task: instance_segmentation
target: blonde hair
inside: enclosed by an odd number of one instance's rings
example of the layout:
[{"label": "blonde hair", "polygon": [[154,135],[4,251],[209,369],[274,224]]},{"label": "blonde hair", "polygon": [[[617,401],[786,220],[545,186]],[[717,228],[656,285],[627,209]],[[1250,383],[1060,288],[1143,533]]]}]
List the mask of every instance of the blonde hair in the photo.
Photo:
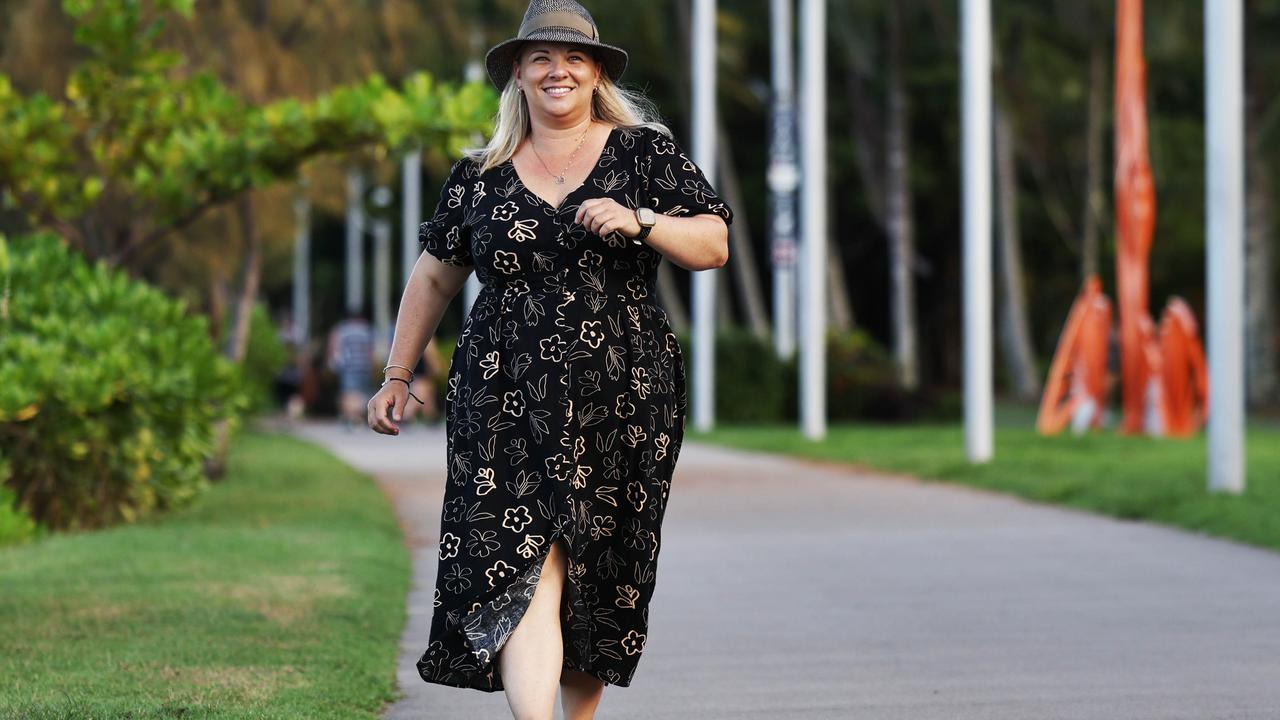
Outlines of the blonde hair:
[{"label": "blonde hair", "polygon": [[[494,124],[494,132],[487,145],[467,150],[464,155],[480,164],[482,173],[506,162],[512,158],[521,143],[531,132],[531,119],[524,94],[518,89],[513,74],[502,91]],[[672,131],[663,123],[652,102],[640,92],[616,84],[602,69],[597,87],[592,99],[592,119],[625,128],[649,127],[667,136],[672,137]]]}]

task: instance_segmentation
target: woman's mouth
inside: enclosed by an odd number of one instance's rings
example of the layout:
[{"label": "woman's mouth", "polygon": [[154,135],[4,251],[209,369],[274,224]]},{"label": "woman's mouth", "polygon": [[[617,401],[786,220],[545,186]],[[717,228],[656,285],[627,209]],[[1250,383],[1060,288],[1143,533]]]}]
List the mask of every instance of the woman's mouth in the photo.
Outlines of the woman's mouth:
[{"label": "woman's mouth", "polygon": [[554,86],[545,89],[544,91],[553,98],[562,98],[568,95],[574,88],[563,86]]}]

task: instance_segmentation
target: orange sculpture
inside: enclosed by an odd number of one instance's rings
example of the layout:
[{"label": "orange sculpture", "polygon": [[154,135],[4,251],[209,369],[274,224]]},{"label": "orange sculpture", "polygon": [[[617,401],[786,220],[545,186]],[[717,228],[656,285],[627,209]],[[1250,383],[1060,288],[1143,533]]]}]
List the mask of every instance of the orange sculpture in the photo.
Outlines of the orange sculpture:
[{"label": "orange sculpture", "polygon": [[1102,292],[1101,280],[1096,275],[1088,278],[1070,313],[1055,354],[1038,414],[1037,428],[1040,433],[1050,435],[1060,433],[1070,422],[1078,434],[1088,429],[1100,427],[1112,381],[1107,366],[1112,314],[1111,302]]},{"label": "orange sculpture", "polygon": [[[1120,432],[1185,437],[1199,431],[1206,419],[1208,384],[1203,350],[1193,312],[1181,298],[1170,300],[1158,329],[1149,314],[1149,260],[1155,220],[1155,192],[1149,160],[1141,0],[1117,0],[1116,93],[1116,171],[1117,276],[1123,413]],[[1099,426],[1110,383],[1107,367],[1111,309],[1097,277],[1090,277],[1073,307],[1057,349],[1036,423],[1041,434],[1056,434],[1072,422],[1077,432]]]},{"label": "orange sculpture", "polygon": [[1116,173],[1115,178],[1117,237],[1117,286],[1120,326],[1123,413],[1122,433],[1138,433],[1143,430],[1146,387],[1152,372],[1146,361],[1141,328],[1144,320],[1151,322],[1148,307],[1148,265],[1155,218],[1155,194],[1149,159],[1147,117],[1145,103],[1145,63],[1143,57],[1142,0],[1117,0],[1116,128]]},{"label": "orange sculpture", "polygon": [[1161,376],[1163,434],[1175,437],[1188,437],[1198,432],[1205,422],[1208,404],[1208,381],[1204,351],[1198,335],[1198,325],[1188,304],[1180,298],[1171,299],[1164,312],[1160,326]]}]

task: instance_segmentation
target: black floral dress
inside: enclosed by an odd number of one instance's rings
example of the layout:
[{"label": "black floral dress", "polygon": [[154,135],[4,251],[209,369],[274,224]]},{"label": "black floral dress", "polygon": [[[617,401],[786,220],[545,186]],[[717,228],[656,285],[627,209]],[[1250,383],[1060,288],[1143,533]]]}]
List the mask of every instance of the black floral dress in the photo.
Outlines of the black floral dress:
[{"label": "black floral dress", "polygon": [[607,196],[632,209],[643,203],[670,217],[714,213],[731,223],[732,213],[700,171],[670,138],[648,127],[614,128],[590,176],[555,208],[525,188],[510,161],[481,173],[478,164],[466,158],[453,166],[434,217],[419,228],[424,249],[448,265],[473,266],[484,286],[463,324],[450,364],[446,402],[448,476],[443,505],[437,577],[429,644],[416,666],[425,681],[492,692],[504,689],[495,657],[527,609],[552,542],[563,540],[569,564],[561,610],[565,668],[584,671],[612,685],[629,686],[648,634],[648,604],[654,589],[661,527],[674,467],[681,448],[687,402],[682,351],[656,298],[655,277],[662,255],[649,246],[614,233],[602,239],[572,221],[582,200]]}]

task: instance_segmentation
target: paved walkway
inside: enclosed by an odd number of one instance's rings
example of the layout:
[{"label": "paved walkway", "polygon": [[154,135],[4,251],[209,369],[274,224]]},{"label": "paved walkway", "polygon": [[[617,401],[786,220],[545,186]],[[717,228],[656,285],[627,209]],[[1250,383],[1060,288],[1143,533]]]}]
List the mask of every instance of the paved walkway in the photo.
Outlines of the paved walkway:
[{"label": "paved walkway", "polygon": [[[630,688],[608,688],[597,717],[603,720],[1145,720],[1274,720],[1280,717],[1280,554],[1151,525],[1113,520],[957,486],[861,473],[833,466],[686,444],[673,484],[645,654]],[[397,438],[310,424],[296,429],[375,477],[394,500],[414,549],[416,577],[398,673],[405,696],[385,717],[478,720],[510,718],[504,696],[432,685],[420,681],[413,664],[427,643],[445,462],[442,430],[414,428]]]}]

